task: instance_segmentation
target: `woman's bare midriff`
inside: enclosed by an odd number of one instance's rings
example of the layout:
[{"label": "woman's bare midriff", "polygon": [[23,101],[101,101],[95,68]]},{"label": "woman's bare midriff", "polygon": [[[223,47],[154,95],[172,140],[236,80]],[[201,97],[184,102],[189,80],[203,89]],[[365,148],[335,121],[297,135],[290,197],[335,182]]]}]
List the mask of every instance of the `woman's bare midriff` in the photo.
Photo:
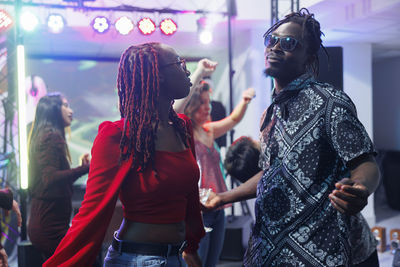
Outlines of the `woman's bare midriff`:
[{"label": "woman's bare midriff", "polygon": [[120,240],[136,242],[141,243],[179,243],[185,240],[185,225],[183,221],[181,222],[169,224],[154,224],[134,222],[124,218],[120,227],[119,232],[117,236]]}]

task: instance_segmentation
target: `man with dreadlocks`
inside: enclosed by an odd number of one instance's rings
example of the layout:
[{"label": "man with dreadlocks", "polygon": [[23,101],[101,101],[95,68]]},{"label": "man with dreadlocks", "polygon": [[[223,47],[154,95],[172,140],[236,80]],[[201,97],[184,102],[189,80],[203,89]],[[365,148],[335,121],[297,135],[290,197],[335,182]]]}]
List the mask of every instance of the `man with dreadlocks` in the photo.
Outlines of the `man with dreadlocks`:
[{"label": "man with dreadlocks", "polygon": [[298,12],[292,13],[271,27],[264,36],[266,74],[274,79],[274,87],[271,105],[262,116],[260,140],[261,146],[260,163],[261,171],[241,186],[228,192],[222,193],[210,200],[209,208],[256,196],[255,211],[256,220],[245,256],[244,265],[249,267],[270,266],[379,266],[376,250],[376,243],[366,222],[360,213],[367,203],[367,198],[377,187],[379,180],[379,171],[373,156],[375,152],[373,145],[363,126],[357,118],[355,106],[350,99],[343,91],[335,89],[329,84],[317,82],[314,77],[318,74],[318,49],[322,47],[320,24],[305,8]]},{"label": "man with dreadlocks", "polygon": [[92,158],[85,196],[78,214],[73,218],[71,227],[51,258],[43,266],[91,266],[99,251],[119,194],[123,209],[123,221],[113,240],[104,262],[104,266],[181,266],[181,252],[188,266],[201,267],[201,262],[196,252],[200,239],[205,235],[201,217],[198,186],[199,170],[196,163],[191,122],[186,116],[176,114],[172,107],[173,100],[183,98],[188,94],[191,84],[185,63],[170,46],[157,43],[148,43],[129,47],[121,56],[117,83],[121,120],[114,122],[105,122],[101,124],[92,149]]}]

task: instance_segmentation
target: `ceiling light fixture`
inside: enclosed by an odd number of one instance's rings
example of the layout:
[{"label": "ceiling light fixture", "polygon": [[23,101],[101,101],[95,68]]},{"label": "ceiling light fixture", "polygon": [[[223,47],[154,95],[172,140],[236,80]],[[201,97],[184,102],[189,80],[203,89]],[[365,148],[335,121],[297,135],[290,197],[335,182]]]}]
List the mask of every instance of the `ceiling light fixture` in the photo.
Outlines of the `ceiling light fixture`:
[{"label": "ceiling light fixture", "polygon": [[160,24],[160,29],[162,33],[166,35],[170,35],[174,34],[177,30],[177,25],[172,19],[168,18],[162,20]]},{"label": "ceiling light fixture", "polygon": [[156,25],[154,22],[154,21],[149,18],[142,18],[138,23],[138,27],[141,33],[145,35],[149,35],[153,33],[156,29]]}]

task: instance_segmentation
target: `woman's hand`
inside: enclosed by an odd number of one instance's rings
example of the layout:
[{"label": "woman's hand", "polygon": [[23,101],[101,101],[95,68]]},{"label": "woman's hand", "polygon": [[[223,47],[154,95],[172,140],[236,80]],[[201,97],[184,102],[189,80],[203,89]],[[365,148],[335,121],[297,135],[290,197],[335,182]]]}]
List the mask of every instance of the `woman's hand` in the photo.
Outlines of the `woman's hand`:
[{"label": "woman's hand", "polygon": [[86,166],[90,165],[90,157],[88,153],[83,154],[79,159],[80,161],[80,165],[82,166]]},{"label": "woman's hand", "polygon": [[8,256],[4,248],[0,244],[0,267],[8,267]]},{"label": "woman's hand", "polygon": [[201,259],[197,253],[198,252],[192,253],[187,253],[183,252],[182,256],[186,263],[188,267],[201,267],[202,265]]},{"label": "woman's hand", "polygon": [[[11,210],[14,211],[17,217],[17,223],[18,227],[21,227],[22,223],[22,218],[21,213],[19,207],[19,205],[17,201],[13,200],[13,202]],[[3,210],[5,211],[5,215],[8,216],[10,212],[9,210]]]},{"label": "woman's hand", "polygon": [[212,61],[206,58],[202,59],[198,62],[197,70],[201,73],[201,77],[206,77],[211,75],[215,70],[218,63],[214,61]]},{"label": "woman's hand", "polygon": [[245,102],[248,103],[255,97],[255,92],[254,88],[250,88],[246,89],[242,94],[242,97]]}]

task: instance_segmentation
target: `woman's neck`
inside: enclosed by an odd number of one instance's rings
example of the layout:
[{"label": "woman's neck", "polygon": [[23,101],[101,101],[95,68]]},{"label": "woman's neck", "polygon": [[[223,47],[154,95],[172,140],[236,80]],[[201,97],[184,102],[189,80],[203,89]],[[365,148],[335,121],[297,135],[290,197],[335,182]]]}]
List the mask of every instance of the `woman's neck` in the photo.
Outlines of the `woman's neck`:
[{"label": "woman's neck", "polygon": [[172,108],[171,101],[161,101],[160,99],[158,107],[158,113],[159,119],[162,124],[168,124],[169,122],[169,117],[170,109]]}]

